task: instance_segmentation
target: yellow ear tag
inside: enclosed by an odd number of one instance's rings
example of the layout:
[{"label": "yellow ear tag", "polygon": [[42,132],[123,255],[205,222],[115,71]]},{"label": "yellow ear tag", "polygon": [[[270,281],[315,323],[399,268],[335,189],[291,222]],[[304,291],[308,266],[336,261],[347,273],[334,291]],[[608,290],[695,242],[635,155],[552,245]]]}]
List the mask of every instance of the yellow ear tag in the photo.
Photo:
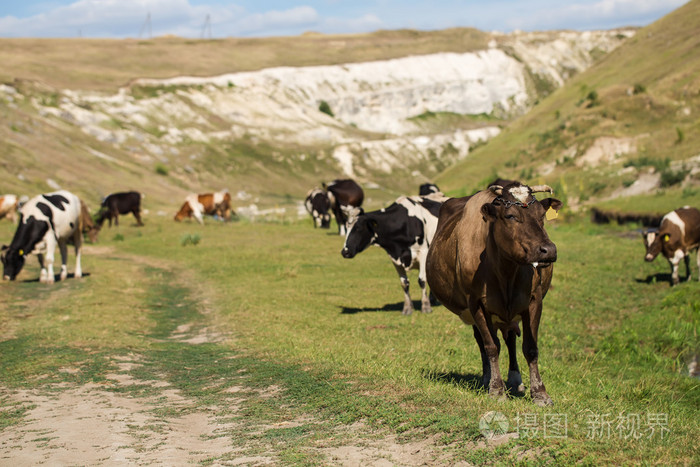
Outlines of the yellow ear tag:
[{"label": "yellow ear tag", "polygon": [[670,240],[670,236],[671,235],[668,234],[664,235],[663,239],[666,243],[667,242]]},{"label": "yellow ear tag", "polygon": [[548,220],[552,220],[557,218],[558,216],[558,212],[552,208],[551,207],[547,210],[546,215],[546,219]]},{"label": "yellow ear tag", "polygon": [[19,251],[19,255],[21,256],[25,253],[24,252],[21,248]]}]

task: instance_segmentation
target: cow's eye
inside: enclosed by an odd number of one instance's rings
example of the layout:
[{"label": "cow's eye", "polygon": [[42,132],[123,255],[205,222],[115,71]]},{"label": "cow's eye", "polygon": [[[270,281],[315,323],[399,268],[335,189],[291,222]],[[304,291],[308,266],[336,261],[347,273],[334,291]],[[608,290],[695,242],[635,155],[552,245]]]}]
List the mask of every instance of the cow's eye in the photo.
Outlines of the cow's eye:
[{"label": "cow's eye", "polygon": [[510,214],[510,213],[503,216],[507,219],[512,220],[516,219],[516,216],[514,214]]}]

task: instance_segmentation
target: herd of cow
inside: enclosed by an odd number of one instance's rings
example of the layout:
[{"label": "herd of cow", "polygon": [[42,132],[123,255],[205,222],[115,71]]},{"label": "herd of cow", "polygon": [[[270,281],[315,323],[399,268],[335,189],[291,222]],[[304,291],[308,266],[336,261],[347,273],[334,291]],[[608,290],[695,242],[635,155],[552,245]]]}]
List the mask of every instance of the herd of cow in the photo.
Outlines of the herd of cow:
[{"label": "herd of cow", "polygon": [[[500,342],[496,332],[501,331],[509,353],[508,386],[522,392],[522,379],[516,357],[516,341],[522,321],[523,351],[529,368],[532,400],[539,405],[553,404],[539,375],[537,338],[543,300],[550,286],[557,249],[544,228],[545,219],[555,218],[563,203],[552,196],[537,200],[535,193],[554,193],[548,185],[528,186],[516,181],[498,180],[471,196],[447,199],[434,184],[421,184],[418,196],[401,196],[388,207],[370,212],[363,211],[364,192],[354,180],[334,180],[309,192],[304,203],[316,227],[330,228],[332,212],[344,241],[341,253],[344,258],[352,258],[372,245],[378,245],[387,252],[399,276],[404,295],[403,315],[414,312],[409,290],[408,270],[419,269],[418,282],[421,289],[421,312],[432,312],[427,284],[435,298],[472,328],[481,353],[484,385],[493,397],[504,398],[506,387],[498,366]],[[142,195],[137,192],[114,193],[104,199],[97,214],[93,217],[84,203],[72,193],[64,190],[35,196],[19,208],[19,224],[10,245],[2,248],[3,278],[15,280],[29,254],[36,254],[41,267],[40,282],[54,282],[54,250],[58,245],[62,258],[60,280],[67,278],[67,244],[74,244],[76,257],[75,277],[81,277],[80,252],[84,233],[94,242],[105,220],[118,224],[119,215],[133,213],[138,225],[143,225],[140,206]],[[643,231],[647,262],[661,253],[671,264],[673,286],[679,282],[679,263],[685,258],[687,280],[690,280],[689,253],[700,246],[700,210],[684,206],[664,216],[659,227]],[[205,213],[228,221],[233,213],[229,192],[189,195],[175,216],[176,222],[190,217],[202,224]],[[19,203],[15,195],[0,196],[0,217],[7,217],[14,222]],[[700,252],[697,261],[700,269]]]}]

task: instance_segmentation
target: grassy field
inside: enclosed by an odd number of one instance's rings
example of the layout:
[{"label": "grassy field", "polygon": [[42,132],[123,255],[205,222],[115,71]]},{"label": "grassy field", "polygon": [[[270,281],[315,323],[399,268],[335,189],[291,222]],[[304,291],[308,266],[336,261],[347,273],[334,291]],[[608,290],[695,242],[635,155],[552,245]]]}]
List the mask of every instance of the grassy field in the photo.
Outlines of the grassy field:
[{"label": "grassy field", "polygon": [[[687,362],[699,351],[700,285],[696,280],[671,289],[669,267],[665,262],[644,263],[642,242],[637,232],[616,227],[603,228],[566,217],[548,225],[560,254],[543,314],[540,368],[555,407],[540,409],[519,394],[502,403],[491,400],[478,385],[480,362],[471,330],[440,305],[429,315],[400,316],[402,293],[394,270],[384,252],[374,248],[349,261],[341,257],[342,238],[313,228],[310,222],[269,224],[238,223],[176,224],[168,218],[150,217],[145,228],[122,227],[102,232],[99,243],[87,249],[82,267],[88,276],[49,286],[35,282],[39,271],[33,259],[15,283],[2,283],[5,299],[0,305],[0,393],[5,431],[19,428],[33,406],[15,401],[13,394],[24,391],[56,395],[85,385],[143,400],[161,400],[165,384],[190,402],[185,405],[154,403],[149,410],[156,423],[140,432],[145,438],[160,425],[206,409],[225,427],[216,436],[229,441],[235,450],[203,459],[202,463],[223,462],[244,456],[266,456],[278,463],[306,465],[332,463],[329,449],[345,445],[362,445],[394,435],[402,444],[432,438],[435,463],[522,464],[698,464],[700,381],[687,376]],[[499,411],[509,420],[507,443],[485,443],[479,428],[479,419],[489,411]],[[113,373],[120,371],[139,383],[126,386],[115,384]],[[9,242],[13,226],[2,222],[0,235]],[[125,357],[139,364],[117,370]]]}]

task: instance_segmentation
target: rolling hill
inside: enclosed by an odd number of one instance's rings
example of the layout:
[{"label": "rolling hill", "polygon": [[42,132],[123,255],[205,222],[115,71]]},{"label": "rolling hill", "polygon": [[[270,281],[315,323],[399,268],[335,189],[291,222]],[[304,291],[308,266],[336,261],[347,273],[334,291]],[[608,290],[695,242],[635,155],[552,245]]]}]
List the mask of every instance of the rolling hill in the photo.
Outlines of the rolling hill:
[{"label": "rolling hill", "polygon": [[421,182],[437,178],[448,166],[456,167],[444,176],[445,187],[453,192],[468,189],[470,178],[457,182],[450,178],[463,164],[480,168],[479,180],[495,171],[494,167],[481,168],[478,161],[488,158],[496,167],[514,156],[471,156],[471,150],[481,145],[483,150],[503,144],[491,139],[515,121],[511,134],[516,133],[520,116],[545,107],[547,96],[635,35],[633,30],[584,32],[484,33],[469,28],[430,32],[384,31],[366,35],[332,36],[309,34],[291,38],[196,40],[168,37],[144,41],[17,39],[0,40],[0,56],[6,65],[0,75],[0,150],[2,154],[1,191],[29,195],[61,187],[75,191],[94,207],[106,193],[133,188],[147,193],[147,209],[169,215],[189,192],[229,188],[239,213],[252,217],[267,215],[296,219],[305,191],[325,180],[345,176],[357,177],[367,189],[369,207],[380,206],[400,194],[413,193]]},{"label": "rolling hill", "polygon": [[503,133],[442,174],[436,181],[453,194],[468,193],[496,176],[550,183],[573,209],[593,205],[612,210],[643,212],[665,212],[685,204],[700,205],[700,38],[700,1],[687,4],[653,24],[640,30],[620,47],[603,57],[586,71],[576,76],[506,128]]}]

